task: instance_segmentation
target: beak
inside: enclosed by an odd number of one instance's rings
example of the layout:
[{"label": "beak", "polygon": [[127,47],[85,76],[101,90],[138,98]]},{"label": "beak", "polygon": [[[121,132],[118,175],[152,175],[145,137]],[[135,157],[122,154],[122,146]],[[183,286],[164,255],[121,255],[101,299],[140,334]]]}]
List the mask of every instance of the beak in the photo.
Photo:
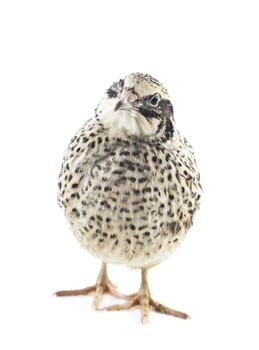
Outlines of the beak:
[{"label": "beak", "polygon": [[114,111],[121,110],[130,110],[134,109],[133,105],[131,104],[136,100],[136,96],[132,91],[128,90],[123,90],[120,97],[120,100],[115,104]]}]

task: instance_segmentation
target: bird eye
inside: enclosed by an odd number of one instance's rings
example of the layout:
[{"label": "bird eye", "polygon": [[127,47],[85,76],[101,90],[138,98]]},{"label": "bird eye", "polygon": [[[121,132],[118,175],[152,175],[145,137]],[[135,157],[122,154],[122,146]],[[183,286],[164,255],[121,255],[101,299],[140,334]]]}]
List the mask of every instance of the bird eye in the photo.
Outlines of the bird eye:
[{"label": "bird eye", "polygon": [[118,85],[119,83],[119,85],[122,89],[124,85],[124,80],[122,79],[120,79]]},{"label": "bird eye", "polygon": [[124,80],[120,79],[118,82],[114,82],[113,84],[106,92],[108,96],[108,97],[113,98],[117,97],[118,95],[121,91],[124,85]]},{"label": "bird eye", "polygon": [[150,99],[150,103],[151,105],[156,107],[156,105],[157,107],[160,101],[160,95],[157,93],[153,95]]}]

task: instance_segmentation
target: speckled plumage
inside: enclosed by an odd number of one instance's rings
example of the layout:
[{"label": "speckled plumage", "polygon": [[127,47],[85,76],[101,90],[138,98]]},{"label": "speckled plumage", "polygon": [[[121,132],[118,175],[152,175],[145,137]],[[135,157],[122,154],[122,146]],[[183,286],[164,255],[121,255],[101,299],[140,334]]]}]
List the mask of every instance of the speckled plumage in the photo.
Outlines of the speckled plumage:
[{"label": "speckled plumage", "polygon": [[173,114],[173,110],[167,90],[151,76],[136,73],[128,75],[125,79],[113,84],[108,90],[96,110],[96,116],[84,124],[71,141],[65,153],[59,180],[58,200],[75,236],[83,248],[96,257],[107,263],[123,264],[133,268],[146,268],[156,265],[171,255],[177,246],[182,242],[193,222],[193,217],[200,204],[201,192],[200,178],[192,148],[176,128]]}]

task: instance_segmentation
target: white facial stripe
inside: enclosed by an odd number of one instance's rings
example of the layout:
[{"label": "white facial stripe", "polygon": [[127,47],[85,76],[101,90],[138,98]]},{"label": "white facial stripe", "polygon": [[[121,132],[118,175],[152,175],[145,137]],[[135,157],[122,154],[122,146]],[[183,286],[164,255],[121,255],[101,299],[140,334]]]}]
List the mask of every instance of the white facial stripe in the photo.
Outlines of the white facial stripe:
[{"label": "white facial stripe", "polygon": [[103,124],[107,127],[109,127],[111,132],[114,132],[114,136],[127,136],[132,135],[139,136],[143,136],[147,135],[154,134],[157,128],[159,121],[154,118],[147,119],[136,111],[132,110],[130,111],[120,110],[114,111],[114,107],[116,103],[116,100],[107,99],[103,99],[98,108],[98,116]]}]

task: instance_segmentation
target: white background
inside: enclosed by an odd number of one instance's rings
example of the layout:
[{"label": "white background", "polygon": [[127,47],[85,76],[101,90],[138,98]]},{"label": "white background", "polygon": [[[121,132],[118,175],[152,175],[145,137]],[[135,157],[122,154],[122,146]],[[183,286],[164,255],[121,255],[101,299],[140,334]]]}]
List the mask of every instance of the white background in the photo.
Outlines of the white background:
[{"label": "white background", "polygon": [[[1,349],[141,349],[145,348],[176,349],[259,349],[258,322],[258,204],[258,89],[259,74],[258,34],[259,30],[257,1],[222,0],[136,1],[15,1],[9,0],[0,2],[0,133],[1,167],[0,193],[1,217],[0,254],[1,282],[0,291]],[[51,296],[58,289],[83,287],[93,283],[96,279],[100,263],[82,250],[74,239],[56,202],[57,177],[63,153],[71,137],[86,119],[93,116],[93,111],[106,89],[114,81],[133,71],[147,72],[161,81],[170,91],[178,127],[184,133],[195,148],[204,187],[204,195],[201,209],[185,242],[169,260],[150,271],[150,287],[155,299],[191,315],[191,322],[151,313],[148,326],[141,326],[139,310],[114,313],[92,312],[90,297],[59,299]],[[140,279],[139,271],[131,271],[124,267],[110,266],[111,278],[124,293],[137,291]]]}]

